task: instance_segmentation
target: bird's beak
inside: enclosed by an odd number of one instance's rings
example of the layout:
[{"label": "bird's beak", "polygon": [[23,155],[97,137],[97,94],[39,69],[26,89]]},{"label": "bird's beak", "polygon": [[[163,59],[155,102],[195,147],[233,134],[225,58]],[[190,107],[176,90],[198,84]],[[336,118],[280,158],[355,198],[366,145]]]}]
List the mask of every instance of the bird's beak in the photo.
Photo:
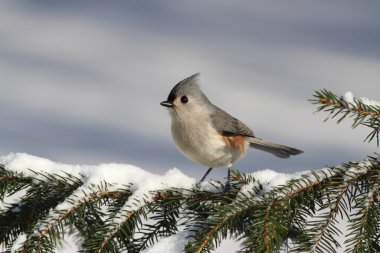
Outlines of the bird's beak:
[{"label": "bird's beak", "polygon": [[173,103],[169,101],[164,101],[160,103],[160,105],[166,107],[170,108],[173,107]]}]

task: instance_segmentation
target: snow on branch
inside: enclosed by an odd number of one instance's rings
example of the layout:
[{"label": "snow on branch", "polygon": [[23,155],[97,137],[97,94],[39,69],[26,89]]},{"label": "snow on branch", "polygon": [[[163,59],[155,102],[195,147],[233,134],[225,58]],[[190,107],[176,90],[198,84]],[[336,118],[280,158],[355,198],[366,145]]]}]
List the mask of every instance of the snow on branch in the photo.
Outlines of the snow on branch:
[{"label": "snow on branch", "polygon": [[359,101],[364,104],[368,106],[375,106],[380,107],[380,102],[364,97],[359,98],[355,98],[352,92],[350,91],[346,91],[343,97],[346,102],[350,104],[354,104],[357,101]]},{"label": "snow on branch", "polygon": [[[76,213],[77,210],[92,202],[99,202],[99,204],[107,198],[117,198],[111,194],[116,193],[123,189],[127,188],[130,192],[130,197],[123,204],[120,208],[120,214],[131,212],[140,208],[146,203],[152,201],[155,196],[149,192],[162,191],[173,188],[190,189],[195,186],[195,179],[189,177],[185,175],[176,168],[168,170],[164,175],[157,175],[143,170],[133,165],[119,164],[102,164],[94,166],[86,165],[72,165],[56,163],[47,159],[38,157],[23,153],[12,153],[6,156],[0,157],[0,163],[6,168],[8,175],[12,173],[12,177],[16,177],[16,175],[30,183],[38,184],[41,182],[58,186],[62,184],[62,189],[68,189],[72,190],[68,196],[61,202],[50,208],[48,213],[34,225],[36,228],[34,233],[29,237],[42,238],[53,230],[57,230],[65,218],[73,218],[71,215]],[[119,223],[124,219],[123,215],[115,215],[113,223]],[[19,206],[26,205],[21,198],[20,202],[12,205],[16,207],[11,210],[20,210]],[[49,197],[47,192],[44,197]],[[72,184],[73,178],[76,184]],[[5,194],[6,190],[0,191]],[[8,240],[13,240],[17,238],[11,238]]]},{"label": "snow on branch", "polygon": [[377,146],[379,146],[380,118],[380,102],[363,97],[361,98],[355,98],[351,91],[346,92],[343,96],[339,96],[327,90],[315,91],[314,98],[310,101],[314,104],[319,104],[317,111],[322,111],[329,112],[329,115],[326,120],[337,117],[338,118],[337,123],[339,123],[345,119],[348,116],[352,117],[353,119],[352,127],[354,128],[360,125],[366,126],[372,129],[372,130],[365,139],[369,142],[373,140],[375,136],[377,141]]},{"label": "snow on branch", "polygon": [[[378,246],[377,239],[380,233],[376,225],[380,217],[372,214],[380,213],[379,200],[379,184],[380,162],[378,157],[369,158],[360,162],[352,162],[311,172],[287,174],[266,170],[258,171],[247,175],[234,171],[230,183],[230,190],[225,193],[225,183],[210,180],[197,186],[195,179],[187,176],[177,169],[170,169],[163,175],[157,175],[131,165],[123,164],[75,165],[62,164],[27,154],[18,153],[0,157],[0,201],[6,202],[0,209],[0,246],[6,250],[39,251],[54,252],[59,242],[68,231],[76,231],[79,238],[79,249],[88,252],[169,252],[210,252],[229,236],[240,239],[242,251],[275,252],[287,247],[296,251],[320,251],[326,248],[340,247],[335,235],[338,217],[348,217],[353,206],[363,212],[353,214],[354,219],[349,219],[348,247],[362,250]],[[6,203],[17,192],[23,192],[22,197],[11,204]]]}]

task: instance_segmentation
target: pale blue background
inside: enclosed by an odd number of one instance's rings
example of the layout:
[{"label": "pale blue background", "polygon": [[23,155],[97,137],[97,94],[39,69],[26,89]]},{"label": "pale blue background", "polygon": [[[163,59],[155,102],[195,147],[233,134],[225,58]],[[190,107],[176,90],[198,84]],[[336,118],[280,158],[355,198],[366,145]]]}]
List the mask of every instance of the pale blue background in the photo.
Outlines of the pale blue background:
[{"label": "pale blue background", "polygon": [[[172,86],[182,79],[197,72],[201,72],[200,82],[204,91],[214,103],[252,127],[257,136],[305,150],[303,155],[285,160],[254,150],[249,150],[244,158],[234,166],[245,173],[269,167],[277,171],[291,172],[315,169],[351,160],[359,160],[379,151],[375,143],[362,143],[369,131],[364,127],[351,130],[349,121],[339,125],[332,122],[322,123],[326,114],[313,114],[316,108],[308,102],[315,90],[326,88],[343,95],[347,91],[380,101],[380,2],[351,1],[93,1],[0,1],[0,154],[4,155],[10,152],[24,152],[66,163],[94,164],[106,162],[130,163],[155,173],[161,173],[175,166],[189,175],[200,178],[206,169],[189,161],[180,154],[171,140],[169,114],[159,103],[166,98]],[[222,179],[227,172],[221,170],[212,172],[211,177]]]}]

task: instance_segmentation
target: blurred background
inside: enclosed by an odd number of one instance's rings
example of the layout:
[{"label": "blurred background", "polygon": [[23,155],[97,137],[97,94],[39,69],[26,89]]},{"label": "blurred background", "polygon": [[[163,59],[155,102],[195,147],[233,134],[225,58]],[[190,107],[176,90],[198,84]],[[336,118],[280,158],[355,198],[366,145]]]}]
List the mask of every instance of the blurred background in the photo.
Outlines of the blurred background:
[{"label": "blurred background", "polygon": [[[256,136],[305,150],[303,155],[283,160],[257,150],[251,150],[234,166],[245,173],[266,168],[284,172],[290,172],[321,168],[326,165],[333,165],[349,160],[358,160],[378,150],[375,143],[362,143],[369,131],[364,127],[351,130],[349,121],[337,126],[334,121],[323,123],[326,114],[313,114],[316,107],[309,102],[315,90],[325,88],[342,95],[349,90],[357,96],[380,100],[380,26],[379,3],[366,4],[363,0],[342,3],[293,1],[134,1],[38,1],[0,1],[0,153],[4,155],[10,152],[24,152],[66,163],[93,164],[109,162],[130,163],[155,173],[161,173],[175,166],[189,175],[200,178],[205,171],[203,167],[189,161],[178,152],[171,138],[169,113],[159,105],[177,82],[197,72],[201,72],[200,85],[212,102],[252,127]],[[226,170],[216,170],[210,177],[225,178]]]},{"label": "blurred background", "polygon": [[[380,2],[352,1],[229,1],[120,1],[36,0],[32,1],[0,1],[0,154],[5,155],[11,152],[24,152],[64,163],[92,164],[112,162],[133,164],[159,174],[175,166],[192,177],[200,178],[207,169],[189,161],[178,152],[170,135],[170,119],[167,110],[159,105],[177,82],[197,72],[201,72],[200,85],[212,102],[252,127],[256,136],[305,150],[303,155],[284,160],[256,150],[248,150],[245,158],[235,164],[235,168],[246,173],[266,168],[289,173],[319,168],[351,160],[359,160],[379,151],[375,143],[362,142],[369,132],[364,126],[352,130],[349,120],[338,125],[333,121],[322,123],[327,114],[312,114],[317,109],[307,100],[312,98],[314,90],[326,88],[341,95],[350,90],[358,97],[364,96],[380,101]],[[209,178],[221,179],[226,176],[226,170],[214,170]]]}]

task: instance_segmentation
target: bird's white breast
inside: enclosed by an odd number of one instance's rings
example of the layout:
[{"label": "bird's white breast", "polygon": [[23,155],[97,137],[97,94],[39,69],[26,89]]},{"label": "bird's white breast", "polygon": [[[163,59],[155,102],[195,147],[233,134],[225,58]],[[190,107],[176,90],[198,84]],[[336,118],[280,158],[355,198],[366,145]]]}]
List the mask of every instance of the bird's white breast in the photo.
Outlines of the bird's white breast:
[{"label": "bird's white breast", "polygon": [[175,112],[172,112],[172,124],[171,129],[173,138],[180,151],[188,158],[193,161],[209,167],[230,167],[241,155],[239,149],[232,147],[226,143],[222,136],[213,128],[211,120],[207,115],[207,113],[202,113],[187,115],[183,113],[175,115]]}]

